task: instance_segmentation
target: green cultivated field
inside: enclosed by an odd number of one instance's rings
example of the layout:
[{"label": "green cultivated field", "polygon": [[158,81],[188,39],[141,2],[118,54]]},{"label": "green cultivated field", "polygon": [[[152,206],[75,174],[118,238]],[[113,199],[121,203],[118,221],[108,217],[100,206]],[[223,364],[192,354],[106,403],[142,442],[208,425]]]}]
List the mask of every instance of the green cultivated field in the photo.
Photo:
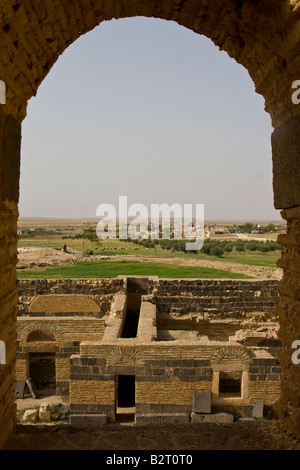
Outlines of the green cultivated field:
[{"label": "green cultivated field", "polygon": [[[222,257],[210,256],[202,253],[196,254],[191,253],[175,252],[163,249],[159,245],[155,248],[148,248],[129,242],[121,242],[117,240],[107,240],[102,243],[101,247],[97,249],[96,245],[91,242],[85,242],[84,247],[85,250],[93,250],[94,254],[105,255],[133,255],[137,257],[163,257],[171,258],[175,257],[180,258],[205,260],[218,261],[220,264],[220,269],[222,269],[222,262],[228,262],[270,267],[276,267],[276,263],[280,256],[280,251],[262,253],[260,252],[240,252],[224,253]],[[83,246],[82,240],[67,240],[59,238],[45,240],[20,240],[18,246],[21,247],[61,247],[66,243],[68,247],[82,252]]]},{"label": "green cultivated field", "polygon": [[263,253],[251,253],[247,252],[243,253],[228,254],[224,254],[221,259],[216,257],[206,257],[206,259],[212,259],[216,261],[237,263],[260,266],[271,267],[276,267],[276,262],[280,259],[281,255],[280,250],[275,252]]},{"label": "green cultivated field", "polygon": [[156,263],[126,262],[111,262],[102,261],[98,262],[80,262],[73,266],[69,266],[49,268],[42,271],[18,271],[18,279],[45,279],[68,278],[114,278],[119,275],[152,276],[157,276],[161,278],[184,278],[217,279],[250,279],[247,276],[220,269],[213,269],[202,267],[196,267],[169,265]]}]

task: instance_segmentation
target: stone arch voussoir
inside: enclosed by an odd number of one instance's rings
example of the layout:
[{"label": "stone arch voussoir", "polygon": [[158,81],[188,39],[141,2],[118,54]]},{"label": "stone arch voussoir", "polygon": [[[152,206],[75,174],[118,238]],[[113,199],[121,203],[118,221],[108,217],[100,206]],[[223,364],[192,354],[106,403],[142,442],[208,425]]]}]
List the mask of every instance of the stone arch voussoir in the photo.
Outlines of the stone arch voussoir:
[{"label": "stone arch voussoir", "polygon": [[[174,21],[180,25],[209,38],[221,49],[225,51],[248,70],[255,84],[257,92],[263,95],[268,100],[271,114],[274,112],[273,94],[278,86],[278,80],[282,75],[286,78],[286,47],[283,47],[282,33],[289,24],[291,13],[290,2],[286,0],[257,2],[250,0],[239,2],[232,0],[199,0],[186,0],[178,3],[173,0],[156,1],[146,0],[95,1],[89,0],[53,0],[49,2],[33,2],[28,0],[17,3],[13,0],[4,0],[0,7],[0,80],[4,81],[7,88],[6,109],[21,122],[25,118],[27,101],[36,94],[39,86],[59,57],[69,45],[104,21],[139,16]],[[270,74],[278,77],[270,84]],[[284,93],[285,86],[279,93]]]},{"label": "stone arch voussoir", "polygon": [[27,342],[29,335],[34,332],[39,331],[43,332],[50,335],[54,337],[56,341],[60,339],[60,334],[59,330],[56,325],[50,322],[33,322],[29,325],[24,327],[19,333],[19,338],[20,342]]}]

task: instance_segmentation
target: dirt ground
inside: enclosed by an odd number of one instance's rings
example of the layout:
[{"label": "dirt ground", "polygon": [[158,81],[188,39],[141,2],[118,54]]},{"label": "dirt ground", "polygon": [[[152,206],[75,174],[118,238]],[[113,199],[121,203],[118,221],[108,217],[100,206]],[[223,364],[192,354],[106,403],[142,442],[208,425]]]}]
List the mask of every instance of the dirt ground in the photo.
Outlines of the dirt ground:
[{"label": "dirt ground", "polygon": [[210,423],[194,424],[164,424],[140,426],[108,425],[97,428],[87,428],[65,424],[52,426],[42,425],[18,425],[15,435],[10,438],[5,450],[99,450],[112,451],[133,450],[137,451],[142,450],[182,450],[196,451],[201,450],[249,450],[253,451],[264,450],[274,451],[283,450],[300,450],[300,443],[281,430],[276,420],[256,420],[254,421],[240,421],[230,424],[214,424]]},{"label": "dirt ground", "polygon": [[48,267],[63,266],[75,264],[79,260],[79,256],[75,250],[69,251],[68,253],[64,253],[61,249],[49,248],[45,248],[26,247],[22,248],[18,248],[18,262],[17,269],[28,269],[32,270],[39,269],[44,269]]},{"label": "dirt ground", "polygon": [[[191,451],[208,450],[300,450],[300,443],[282,429],[277,419],[240,420],[231,424],[216,424],[212,423],[190,424],[161,424],[138,426],[126,418],[122,422],[115,424],[110,424],[100,427],[88,427],[71,425],[66,422],[46,424],[18,424],[14,435],[9,440],[6,450],[101,450],[105,451],[130,450],[187,450]],[[63,397],[54,395],[35,399],[30,397],[16,400],[17,410],[17,415],[21,416],[26,409],[37,408],[46,401],[49,405],[60,404],[68,405],[68,400]]]}]

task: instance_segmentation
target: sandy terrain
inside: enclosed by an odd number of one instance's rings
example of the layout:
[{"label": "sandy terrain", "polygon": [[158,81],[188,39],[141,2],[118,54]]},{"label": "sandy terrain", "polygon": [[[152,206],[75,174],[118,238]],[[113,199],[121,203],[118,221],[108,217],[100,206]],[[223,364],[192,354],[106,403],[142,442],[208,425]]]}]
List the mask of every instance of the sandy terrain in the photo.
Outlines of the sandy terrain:
[{"label": "sandy terrain", "polygon": [[63,253],[62,249],[48,248],[36,248],[32,247],[28,248],[18,248],[18,262],[17,269],[33,269],[42,268],[60,265],[68,265],[76,263],[79,259],[79,256],[75,250],[71,250],[67,253]]}]

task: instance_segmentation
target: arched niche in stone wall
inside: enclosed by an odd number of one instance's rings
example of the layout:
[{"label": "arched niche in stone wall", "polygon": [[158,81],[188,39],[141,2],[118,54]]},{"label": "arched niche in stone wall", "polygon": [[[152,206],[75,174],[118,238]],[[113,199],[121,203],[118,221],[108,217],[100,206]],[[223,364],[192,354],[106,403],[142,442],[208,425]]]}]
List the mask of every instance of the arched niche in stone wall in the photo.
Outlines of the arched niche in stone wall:
[{"label": "arched niche in stone wall", "polygon": [[46,332],[40,329],[36,329],[38,330],[35,330],[30,333],[29,334],[27,338],[27,343],[38,342],[51,342],[55,341],[55,337],[52,333]]}]

